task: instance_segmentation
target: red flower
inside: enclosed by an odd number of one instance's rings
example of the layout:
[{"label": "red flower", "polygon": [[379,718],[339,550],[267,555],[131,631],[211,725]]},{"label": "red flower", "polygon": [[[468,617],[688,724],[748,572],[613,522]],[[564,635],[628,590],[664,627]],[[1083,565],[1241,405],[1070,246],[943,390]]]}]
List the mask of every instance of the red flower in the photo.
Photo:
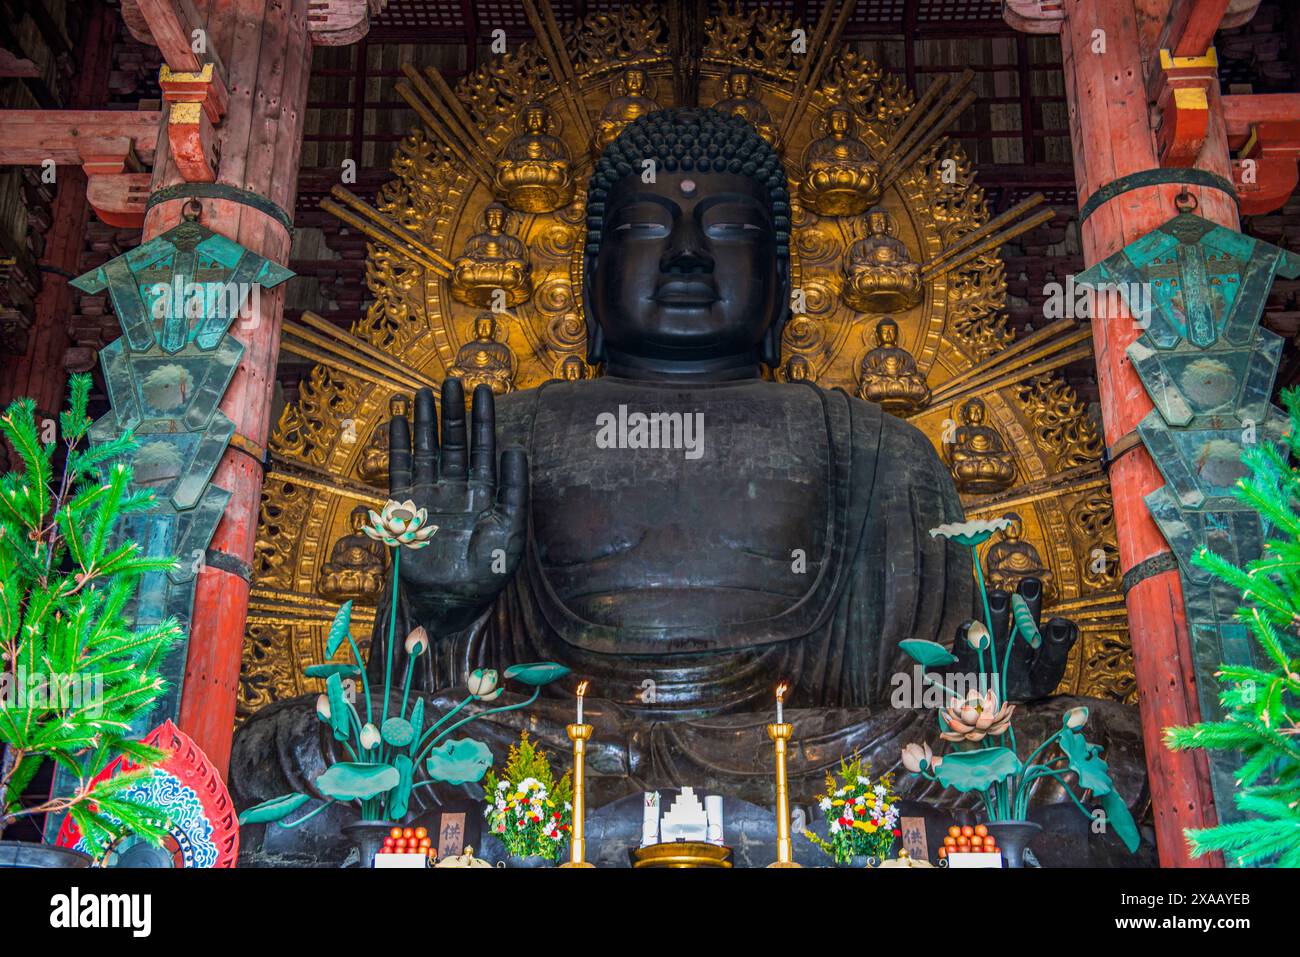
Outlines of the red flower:
[{"label": "red flower", "polygon": [[902,833],[901,829],[895,828],[892,833],[896,837],[901,837]]}]

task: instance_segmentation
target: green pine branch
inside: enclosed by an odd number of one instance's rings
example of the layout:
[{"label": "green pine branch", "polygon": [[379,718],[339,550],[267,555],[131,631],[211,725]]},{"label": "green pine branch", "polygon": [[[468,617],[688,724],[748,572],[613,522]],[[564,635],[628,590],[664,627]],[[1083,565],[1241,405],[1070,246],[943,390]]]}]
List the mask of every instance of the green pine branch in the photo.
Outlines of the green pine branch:
[{"label": "green pine branch", "polygon": [[[127,788],[167,755],[132,738],[131,728],[168,688],[158,668],[163,656],[184,633],[175,619],[136,627],[127,612],[144,576],[172,571],[174,557],[146,555],[137,543],[122,538],[124,517],[156,507],[153,492],[134,488],[129,459],[137,444],[130,433],[94,446],[87,445],[91,423],[87,410],[91,383],[88,376],[74,376],[69,384],[69,408],[60,416],[61,442],[49,442],[49,424],[37,424],[32,400],[17,400],[0,417],[0,430],[9,441],[22,467],[0,478],[0,644],[7,653],[2,664],[11,688],[24,681],[24,701],[7,700],[0,709],[0,741],[5,748],[0,768],[0,831],[19,817],[67,811],[93,848],[102,849],[128,830],[154,841],[162,835],[163,813],[132,800]],[[23,807],[22,792],[47,760],[68,772],[78,783],[74,793]],[[89,785],[117,756],[126,756],[139,770]],[[61,447],[67,450],[63,470],[55,475],[55,453]]]}]

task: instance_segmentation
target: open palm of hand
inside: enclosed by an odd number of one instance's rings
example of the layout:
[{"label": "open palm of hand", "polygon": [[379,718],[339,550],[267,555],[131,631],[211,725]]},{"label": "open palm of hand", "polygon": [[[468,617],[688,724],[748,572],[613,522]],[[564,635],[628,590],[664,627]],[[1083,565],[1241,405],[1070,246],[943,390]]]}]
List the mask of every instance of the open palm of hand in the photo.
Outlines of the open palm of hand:
[{"label": "open palm of hand", "polygon": [[524,549],[529,483],[527,456],[522,450],[507,450],[501,455],[499,476],[496,448],[494,393],[482,384],[474,392],[468,430],[461,380],[451,377],[442,383],[440,424],[432,390],[423,388],[415,394],[413,426],[405,416],[395,416],[390,424],[390,497],[428,510],[428,522],[439,527],[426,548],[404,551],[400,567],[400,581],[417,620],[434,634],[462,629],[474,621],[494,600],[515,572]]}]

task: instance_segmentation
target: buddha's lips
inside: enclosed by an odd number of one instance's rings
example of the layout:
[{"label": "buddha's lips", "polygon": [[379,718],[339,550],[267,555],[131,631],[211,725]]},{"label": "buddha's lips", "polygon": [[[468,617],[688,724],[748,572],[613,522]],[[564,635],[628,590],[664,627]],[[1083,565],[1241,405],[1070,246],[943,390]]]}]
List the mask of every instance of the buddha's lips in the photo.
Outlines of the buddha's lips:
[{"label": "buddha's lips", "polygon": [[653,301],[666,305],[707,307],[720,300],[713,283],[696,281],[669,281],[659,285],[653,297]]}]

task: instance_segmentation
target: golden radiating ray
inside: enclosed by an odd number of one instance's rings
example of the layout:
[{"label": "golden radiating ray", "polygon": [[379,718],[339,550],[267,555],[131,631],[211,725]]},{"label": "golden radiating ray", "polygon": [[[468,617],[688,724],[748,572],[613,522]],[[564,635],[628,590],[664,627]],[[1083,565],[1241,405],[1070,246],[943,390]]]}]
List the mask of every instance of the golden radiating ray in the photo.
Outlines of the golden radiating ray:
[{"label": "golden radiating ray", "polygon": [[302,340],[307,345],[301,345],[288,339],[282,341],[282,349],[329,364],[336,368],[358,376],[367,377],[376,384],[388,384],[400,389],[436,388],[438,384],[428,378],[377,360],[355,348],[345,339],[329,338],[290,320],[286,320],[283,325],[284,336]]},{"label": "golden radiating ray", "polygon": [[444,278],[449,278],[453,270],[453,264],[412,232],[384,215],[340,185],[331,187],[331,195],[346,205],[341,205],[328,198],[321,201],[321,208],[362,232],[373,240],[398,252],[425,268]]},{"label": "golden radiating ray", "polygon": [[416,113],[429,131],[441,142],[486,186],[491,188],[493,180],[491,165],[473,139],[467,138],[456,122],[449,115],[445,104],[433,91],[412,64],[402,64],[402,69],[410,82],[398,81],[394,89]]},{"label": "golden radiating ray", "polygon": [[385,365],[394,373],[408,376],[423,386],[437,388],[440,383],[424,374],[401,363],[390,354],[351,332],[340,328],[312,311],[307,310],[300,315],[299,320],[301,324],[333,338],[339,343],[362,353],[376,361]]},{"label": "golden radiating ray", "polygon": [[523,7],[540,48],[550,68],[575,127],[583,141],[589,144],[594,143],[594,131],[589,116],[578,95],[576,75],[557,23],[549,0],[523,0]]},{"label": "golden radiating ray", "polygon": [[1005,353],[995,354],[967,371],[960,382],[950,380],[931,391],[930,406],[954,401],[975,391],[984,389],[987,383],[1002,376],[1012,368],[1026,369],[1091,339],[1091,328],[1080,327],[1004,358]]},{"label": "golden radiating ray", "polygon": [[[977,98],[976,92],[967,90],[974,77],[973,71],[967,69],[950,85],[945,81],[935,83],[908,114],[890,139],[887,150],[887,156],[880,170],[881,190],[887,189],[898,177],[911,168],[922,155],[941,138],[945,136],[950,126]],[[942,87],[942,92],[936,91],[936,87]]]},{"label": "golden radiating ray", "polygon": [[1026,213],[1044,202],[1046,198],[1040,193],[1035,193],[988,222],[964,235],[943,250],[938,256],[921,266],[921,279],[927,282],[958,268],[991,251],[999,249],[1007,242],[1053,219],[1056,214],[1049,208],[1026,217]]},{"label": "golden radiating ray", "polygon": [[856,0],[844,0],[834,23],[830,25],[830,15],[834,9],[832,4],[826,4],[820,16],[797,80],[794,85],[795,97],[782,119],[777,138],[778,145],[783,146],[788,142],[790,135],[801,121],[817,89],[826,66],[838,51],[838,42],[856,6]]},{"label": "golden radiating ray", "polygon": [[266,483],[280,481],[314,489],[381,509],[387,501],[387,497],[368,487],[317,470],[298,462],[292,463],[277,459],[266,475]]},{"label": "golden radiating ray", "polygon": [[[985,381],[969,382],[967,386],[943,397],[944,402],[956,403],[972,396],[995,392],[1004,387],[1017,384],[1053,371],[1080,360],[1093,357],[1091,345],[1080,345],[1051,357],[1013,370]],[[925,417],[933,409],[933,405],[906,417],[909,421],[914,422]]]}]

